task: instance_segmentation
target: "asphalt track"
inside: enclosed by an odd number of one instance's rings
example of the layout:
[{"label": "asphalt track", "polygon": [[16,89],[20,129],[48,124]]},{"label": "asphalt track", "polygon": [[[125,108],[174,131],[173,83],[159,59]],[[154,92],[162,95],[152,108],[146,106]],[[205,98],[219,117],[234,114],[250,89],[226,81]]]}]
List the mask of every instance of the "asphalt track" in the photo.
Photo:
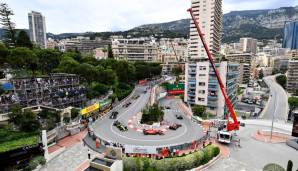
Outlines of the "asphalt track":
[{"label": "asphalt track", "polygon": [[[106,141],[115,143],[119,143],[123,145],[149,146],[160,147],[164,147],[184,144],[185,143],[189,143],[195,140],[201,139],[204,135],[203,130],[200,125],[193,122],[189,119],[184,116],[183,120],[176,119],[175,114],[183,115],[182,111],[179,109],[177,103],[180,101],[176,99],[162,99],[159,104],[172,107],[163,111],[166,113],[164,118],[167,122],[172,123],[178,123],[183,126],[174,131],[172,130],[165,131],[165,135],[143,135],[143,133],[129,127],[127,132],[122,132],[116,127],[112,125],[115,120],[109,118],[110,113],[104,118],[100,120],[95,121],[93,125],[93,129],[96,136]],[[143,109],[149,100],[150,92],[144,93],[147,87],[145,86],[138,86],[135,91],[134,95],[141,95],[137,100],[129,99],[125,102],[130,102],[132,103],[129,107],[125,108],[121,106],[115,108],[113,111],[118,111],[119,114],[116,120],[118,120],[128,126],[128,120],[134,116]]]}]

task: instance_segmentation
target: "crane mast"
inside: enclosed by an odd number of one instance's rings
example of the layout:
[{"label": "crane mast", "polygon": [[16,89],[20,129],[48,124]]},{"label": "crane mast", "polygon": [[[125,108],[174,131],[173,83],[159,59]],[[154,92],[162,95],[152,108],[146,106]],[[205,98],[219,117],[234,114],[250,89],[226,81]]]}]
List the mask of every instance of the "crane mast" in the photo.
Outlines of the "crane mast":
[{"label": "crane mast", "polygon": [[233,120],[233,122],[232,124],[229,120],[229,116],[227,113],[227,121],[228,119],[226,130],[227,128],[227,131],[239,130],[239,124],[232,104],[226,92],[225,87],[220,76],[215,64],[213,57],[205,40],[204,35],[201,30],[198,23],[196,18],[193,13],[192,9],[191,8],[187,10],[190,14],[195,25],[198,33],[203,45],[206,52],[209,60],[217,78],[220,88],[222,94],[224,98],[230,114]]}]

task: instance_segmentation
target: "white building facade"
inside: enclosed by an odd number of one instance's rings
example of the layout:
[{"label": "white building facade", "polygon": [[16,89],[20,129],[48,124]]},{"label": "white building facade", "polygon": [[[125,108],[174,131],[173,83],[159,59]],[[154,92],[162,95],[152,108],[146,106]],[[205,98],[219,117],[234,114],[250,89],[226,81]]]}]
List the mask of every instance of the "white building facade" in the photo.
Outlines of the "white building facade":
[{"label": "white building facade", "polygon": [[[225,101],[220,89],[218,82],[212,67],[208,61],[200,61],[202,62],[187,63],[185,70],[185,90],[184,101],[191,105],[201,105],[207,107],[207,112],[222,118],[227,112],[225,105]],[[238,84],[237,84],[239,77],[239,69],[240,65],[236,63],[232,63],[225,61],[215,64],[218,70],[221,78],[226,88],[226,91],[233,105],[237,104],[237,88]]]},{"label": "white building facade", "polygon": [[155,40],[156,39],[146,38],[129,39],[119,38],[113,38],[112,41],[112,46],[114,57],[114,58],[118,60],[137,61],[156,62],[158,59],[158,46]]},{"label": "white building facade", "polygon": [[[221,41],[222,18],[222,0],[192,0],[192,9],[195,16],[203,33],[205,34],[205,39],[207,43],[209,46],[211,53],[215,56],[220,51]],[[198,34],[194,23],[191,19],[190,28],[190,58],[193,59],[207,58],[205,51]]]},{"label": "white building facade", "polygon": [[[191,21],[190,32],[190,39],[189,50],[190,60],[185,67],[185,88],[184,101],[191,105],[201,105],[207,107],[207,112],[221,118],[227,113],[224,97],[222,96],[217,79],[209,61],[205,50],[202,44],[193,21]],[[205,36],[205,40],[214,58],[216,58],[220,51],[221,41],[222,15],[222,0],[192,0],[192,9],[198,21],[200,27]],[[239,64],[226,61],[222,61],[215,64],[217,68],[224,85],[226,86],[226,90],[233,105],[237,103],[237,82],[239,75]]]},{"label": "white building facade", "polygon": [[28,14],[29,28],[30,36],[30,40],[37,45],[42,48],[47,48],[46,28],[45,18],[40,12],[32,11],[32,12]]}]

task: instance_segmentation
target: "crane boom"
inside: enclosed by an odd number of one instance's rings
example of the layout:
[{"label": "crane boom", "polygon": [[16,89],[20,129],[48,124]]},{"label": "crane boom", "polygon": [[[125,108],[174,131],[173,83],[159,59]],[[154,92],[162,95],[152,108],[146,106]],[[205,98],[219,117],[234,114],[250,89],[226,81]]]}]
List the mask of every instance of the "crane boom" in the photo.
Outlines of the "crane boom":
[{"label": "crane boom", "polygon": [[215,64],[213,57],[205,40],[204,35],[201,30],[198,23],[196,18],[193,13],[192,9],[191,8],[187,10],[190,14],[195,25],[198,33],[203,45],[206,52],[209,60],[217,78],[220,88],[221,91],[224,98],[230,114],[233,120],[233,123],[229,122],[229,116],[227,113],[227,120],[228,120],[226,129],[228,130],[226,131],[239,130],[239,124],[234,110],[231,102],[226,92],[225,87],[220,76]]}]

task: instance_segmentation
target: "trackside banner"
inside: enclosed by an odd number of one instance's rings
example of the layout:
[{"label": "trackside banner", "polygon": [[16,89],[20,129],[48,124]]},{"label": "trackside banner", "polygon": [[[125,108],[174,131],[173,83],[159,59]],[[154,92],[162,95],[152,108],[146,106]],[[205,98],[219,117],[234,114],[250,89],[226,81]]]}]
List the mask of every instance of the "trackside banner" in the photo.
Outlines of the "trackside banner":
[{"label": "trackside banner", "polygon": [[80,111],[81,116],[82,115],[85,115],[91,112],[93,112],[99,109],[100,108],[100,104],[98,103],[96,103],[92,105],[85,108]]},{"label": "trackside banner", "polygon": [[124,145],[125,151],[125,153],[141,154],[158,154],[156,149],[155,147],[147,146],[138,146],[128,145]]}]

